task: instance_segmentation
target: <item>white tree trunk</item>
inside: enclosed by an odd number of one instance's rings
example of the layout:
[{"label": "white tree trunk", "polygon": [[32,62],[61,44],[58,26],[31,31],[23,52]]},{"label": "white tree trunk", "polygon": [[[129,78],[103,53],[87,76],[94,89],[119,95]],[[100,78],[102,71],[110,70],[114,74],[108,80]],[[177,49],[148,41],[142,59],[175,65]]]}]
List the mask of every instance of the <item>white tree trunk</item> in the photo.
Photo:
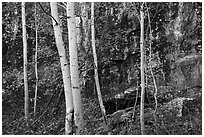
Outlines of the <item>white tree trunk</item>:
[{"label": "white tree trunk", "polygon": [[65,94],[66,108],[65,126],[65,134],[72,134],[73,132],[73,111],[74,113],[73,105],[73,101],[71,88],[70,75],[69,64],[67,59],[66,56],[65,46],[62,37],[62,31],[60,26],[59,25],[59,18],[58,14],[57,3],[56,2],[52,2],[50,3],[51,9],[51,15],[52,15],[54,19],[52,19],[54,31],[56,43],[59,54],[61,65],[63,80]]},{"label": "white tree trunk", "polygon": [[37,11],[36,2],[35,5],[35,25],[36,29],[35,27],[36,34],[35,32],[36,36],[36,40],[35,55],[35,68],[36,82],[35,94],[34,107],[34,116],[36,116],[36,112],[37,102],[37,98],[38,84],[38,77],[37,62],[37,58],[38,44],[38,32],[37,17]]},{"label": "white tree trunk", "polygon": [[98,71],[97,58],[96,50],[95,45],[95,35],[94,20],[94,2],[92,2],[91,5],[91,18],[92,22],[91,26],[92,42],[92,46],[94,61],[94,75],[96,87],[97,91],[98,97],[99,102],[102,114],[102,115],[104,119],[105,124],[107,125],[107,120],[105,108],[103,104],[101,92],[100,87],[98,75]]},{"label": "white tree trunk", "polygon": [[140,25],[141,29],[140,40],[140,44],[141,60],[141,95],[140,110],[140,116],[141,130],[141,134],[143,135],[145,134],[144,119],[144,102],[145,90],[145,86],[144,71],[145,62],[144,61],[144,13],[143,4],[145,3],[142,3],[140,13]]},{"label": "white tree trunk", "polygon": [[23,52],[24,58],[23,56],[24,62],[24,93],[25,91],[24,95],[25,93],[24,98],[25,100],[24,105],[25,119],[28,119],[29,115],[29,102],[28,87],[27,71],[27,39],[26,24],[25,9],[25,2],[22,2],[22,23],[23,35],[22,33],[23,41]]},{"label": "white tree trunk", "polygon": [[78,64],[78,60],[76,40],[76,32],[75,15],[75,6],[74,2],[68,2],[67,5],[68,26],[69,44],[70,65],[71,78],[72,92],[73,96],[74,112],[74,117],[76,129],[76,134],[80,134],[81,131],[82,133],[83,127],[83,121],[82,108],[81,93],[79,77]]}]

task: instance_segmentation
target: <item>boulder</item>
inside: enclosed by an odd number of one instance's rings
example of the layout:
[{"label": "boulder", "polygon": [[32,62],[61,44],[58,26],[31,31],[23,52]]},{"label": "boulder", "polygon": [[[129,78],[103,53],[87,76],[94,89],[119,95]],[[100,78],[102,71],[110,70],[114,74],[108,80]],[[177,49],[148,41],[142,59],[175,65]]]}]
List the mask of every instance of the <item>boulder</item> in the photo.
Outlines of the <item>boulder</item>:
[{"label": "boulder", "polygon": [[175,98],[162,106],[161,108],[162,112],[163,112],[169,115],[174,115],[178,117],[180,117],[185,116],[190,114],[193,115],[197,113],[202,113],[202,95],[200,94],[196,94],[196,95],[189,97],[179,97]]},{"label": "boulder", "polygon": [[180,58],[173,63],[171,67],[171,75],[170,73],[171,80],[170,84],[176,88],[174,89],[180,90],[189,88],[197,86],[202,86],[202,55],[189,55],[182,58]]},{"label": "boulder", "polygon": [[176,98],[165,104],[162,108],[163,111],[168,114],[172,114],[178,116],[176,117],[181,117],[182,115],[182,111],[185,103],[184,102],[192,101],[194,99],[192,98],[178,97],[180,98]]},{"label": "boulder", "polygon": [[[131,87],[127,89],[123,92],[115,95],[112,97],[105,100],[104,99],[104,104],[107,114],[111,114],[119,110],[123,110],[127,108],[132,107],[134,106],[136,99],[136,94],[138,89],[137,101],[136,105],[139,105],[140,103],[140,93],[141,89],[135,86],[134,86],[132,87]],[[149,96],[147,92],[145,95],[145,106],[149,106],[153,102],[154,104],[154,100],[153,96]]]}]

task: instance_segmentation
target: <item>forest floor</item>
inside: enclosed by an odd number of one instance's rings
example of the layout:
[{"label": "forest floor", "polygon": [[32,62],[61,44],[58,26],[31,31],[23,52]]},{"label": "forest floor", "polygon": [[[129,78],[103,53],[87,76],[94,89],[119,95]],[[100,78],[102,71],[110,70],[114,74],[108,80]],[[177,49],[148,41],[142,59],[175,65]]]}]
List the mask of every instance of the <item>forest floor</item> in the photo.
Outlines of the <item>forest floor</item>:
[{"label": "forest floor", "polygon": [[[150,135],[201,135],[202,133],[202,109],[200,109],[202,104],[202,100],[200,99],[192,104],[193,108],[194,109],[191,109],[183,110],[183,115],[180,117],[172,113],[165,113],[160,106],[157,109],[156,121],[155,123],[155,118],[153,114],[154,108],[145,108],[145,134]],[[134,121],[130,119],[132,118],[127,118],[126,120],[121,122],[120,120],[109,120],[109,130],[110,134],[117,135],[139,135],[141,134],[140,125],[140,115],[139,108],[141,106],[137,106],[136,108]],[[88,110],[92,109],[92,111],[86,111],[85,117],[86,127],[86,134],[108,134],[106,130],[104,129],[105,125],[102,119],[100,114],[100,110],[95,108],[99,108],[99,106],[97,102],[97,100],[92,100],[92,103],[86,106]]]},{"label": "forest floor", "polygon": [[[173,113],[162,111],[162,105],[158,104],[156,119],[152,112],[154,111],[155,107],[145,107],[145,134],[150,135],[202,135],[202,98],[200,98],[193,102],[188,108],[182,110],[182,115],[183,116],[179,117]],[[53,115],[51,110],[46,111],[37,121],[33,118],[32,118],[26,123],[23,117],[24,115],[22,109],[18,108],[14,108],[8,109],[3,113],[2,118],[2,135],[21,135],[25,134],[34,135],[64,135],[64,128],[65,106],[63,105],[60,109],[59,114]],[[135,116],[132,120],[132,115],[127,117],[122,121],[119,119],[112,119],[108,118],[109,133],[108,132],[102,118],[98,101],[97,99],[83,98],[83,102],[84,122],[85,125],[84,130],[84,134],[89,135],[105,135],[110,134],[115,135],[141,135],[140,125],[140,121],[139,104],[135,110]]]}]

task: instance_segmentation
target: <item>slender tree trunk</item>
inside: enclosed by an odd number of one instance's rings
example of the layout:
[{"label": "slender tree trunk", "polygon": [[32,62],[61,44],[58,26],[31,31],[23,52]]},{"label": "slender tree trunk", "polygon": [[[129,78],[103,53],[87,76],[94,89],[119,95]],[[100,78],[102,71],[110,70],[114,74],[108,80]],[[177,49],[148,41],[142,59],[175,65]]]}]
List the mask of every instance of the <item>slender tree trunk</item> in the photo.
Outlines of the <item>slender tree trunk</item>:
[{"label": "slender tree trunk", "polygon": [[74,117],[76,129],[76,134],[80,134],[82,132],[83,128],[83,120],[82,109],[81,92],[79,80],[78,62],[77,48],[76,41],[76,32],[75,15],[75,6],[74,2],[68,2],[67,5],[68,26],[69,44],[70,65],[71,78],[72,92],[73,96],[74,112]]},{"label": "slender tree trunk", "polygon": [[68,61],[66,57],[66,52],[64,43],[62,37],[62,31],[60,26],[59,25],[59,18],[58,14],[57,3],[56,2],[52,2],[50,3],[51,9],[51,15],[52,15],[54,19],[52,19],[54,31],[56,43],[59,54],[61,65],[62,74],[63,78],[64,89],[65,93],[66,109],[65,126],[65,133],[66,135],[71,134],[73,134],[73,111],[74,113],[73,105],[73,101],[71,88],[70,75],[69,65]]},{"label": "slender tree trunk", "polygon": [[37,11],[36,2],[35,4],[35,24],[36,30],[35,28],[36,33],[35,31],[36,36],[36,40],[35,55],[35,69],[36,83],[35,93],[34,108],[34,117],[36,117],[36,113],[37,99],[38,84],[38,77],[37,62],[37,58],[38,44],[38,32],[37,17]]},{"label": "slender tree trunk", "polygon": [[143,135],[145,134],[144,119],[144,103],[145,89],[145,85],[144,70],[145,63],[144,60],[144,13],[143,4],[145,3],[142,3],[140,13],[140,25],[141,29],[140,40],[141,60],[141,95],[140,110],[140,116],[141,130],[141,134]]},{"label": "slender tree trunk", "polygon": [[24,61],[24,98],[25,100],[24,105],[25,119],[27,120],[29,116],[29,102],[28,87],[27,71],[27,39],[26,24],[25,9],[25,2],[22,2],[22,26],[23,32],[22,37],[23,35],[23,51],[24,59],[23,57]]},{"label": "slender tree trunk", "polygon": [[[155,77],[152,69],[152,65],[150,62],[149,66],[150,64],[150,71],[153,79],[153,83],[155,88],[154,96],[155,102],[154,119],[155,119],[156,132],[158,135],[158,131],[157,118],[157,106],[158,108],[157,96],[158,90]],[[151,26],[150,15],[148,9],[147,12],[148,20],[149,32],[150,30],[149,35],[150,40],[149,43],[149,52],[150,50],[149,55],[150,59],[149,62],[153,61],[152,60],[152,38],[153,38]]]},{"label": "slender tree trunk", "polygon": [[105,107],[104,107],[101,93],[99,81],[98,74],[97,56],[96,52],[95,43],[95,35],[94,20],[94,2],[92,2],[91,5],[91,18],[92,22],[91,26],[92,42],[93,55],[94,59],[94,73],[95,77],[94,75],[95,80],[96,88],[98,96],[98,98],[102,114],[102,115],[104,119],[104,121],[107,127],[107,120]]}]

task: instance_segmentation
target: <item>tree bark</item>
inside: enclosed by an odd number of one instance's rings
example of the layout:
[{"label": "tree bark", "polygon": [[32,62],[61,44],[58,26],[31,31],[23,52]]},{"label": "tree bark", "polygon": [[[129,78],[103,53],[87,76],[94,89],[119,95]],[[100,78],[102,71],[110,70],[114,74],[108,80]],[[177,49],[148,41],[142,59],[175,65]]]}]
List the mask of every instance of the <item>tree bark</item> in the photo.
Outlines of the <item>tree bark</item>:
[{"label": "tree bark", "polygon": [[141,60],[141,95],[140,110],[140,116],[141,130],[141,134],[143,135],[145,134],[144,119],[144,104],[145,88],[145,80],[144,75],[145,77],[144,70],[145,65],[144,62],[145,64],[144,59],[144,13],[143,4],[145,3],[142,3],[140,11],[140,25],[141,29],[140,40]]},{"label": "tree bark", "polygon": [[60,26],[59,25],[59,18],[58,14],[57,3],[56,2],[52,2],[50,3],[51,9],[51,15],[53,16],[52,20],[53,24],[55,38],[57,47],[59,54],[61,65],[62,74],[63,78],[64,89],[65,93],[66,109],[65,126],[65,133],[66,135],[71,134],[73,134],[73,111],[74,113],[73,104],[72,91],[71,87],[70,76],[69,64],[67,59],[66,56],[66,52],[64,43],[62,37],[62,31]]},{"label": "tree bark", "polygon": [[74,113],[74,117],[76,130],[76,134],[78,134],[82,133],[83,127],[83,120],[82,109],[81,92],[79,80],[78,62],[77,48],[76,41],[76,32],[75,15],[75,6],[74,2],[68,2],[67,5],[68,26],[69,44],[70,65],[71,79],[72,91],[73,97]]},{"label": "tree bark", "polygon": [[27,71],[27,39],[26,24],[25,8],[25,2],[22,2],[22,26],[23,32],[22,37],[23,35],[23,52],[24,58],[23,56],[24,62],[24,98],[25,100],[24,105],[25,119],[27,120],[29,116],[29,102],[28,87]]},{"label": "tree bark", "polygon": [[34,118],[36,116],[36,112],[37,102],[37,98],[38,84],[38,75],[37,62],[37,58],[38,44],[38,32],[37,17],[37,11],[36,2],[35,5],[35,26],[36,28],[35,29],[36,33],[35,31],[36,36],[36,40],[35,55],[35,69],[36,83],[35,93],[34,108]]}]

